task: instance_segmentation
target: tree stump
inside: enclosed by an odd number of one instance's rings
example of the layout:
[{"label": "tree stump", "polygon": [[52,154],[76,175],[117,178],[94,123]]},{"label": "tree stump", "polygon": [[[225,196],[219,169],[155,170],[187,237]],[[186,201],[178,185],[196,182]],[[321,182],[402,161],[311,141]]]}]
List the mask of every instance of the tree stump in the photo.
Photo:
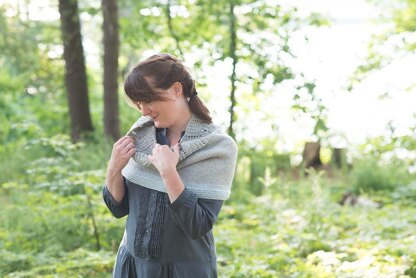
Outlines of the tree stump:
[{"label": "tree stump", "polygon": [[305,169],[312,167],[312,168],[317,169],[321,167],[322,167],[322,162],[320,158],[320,150],[321,146],[319,142],[306,142],[305,145],[303,153],[303,165]]}]

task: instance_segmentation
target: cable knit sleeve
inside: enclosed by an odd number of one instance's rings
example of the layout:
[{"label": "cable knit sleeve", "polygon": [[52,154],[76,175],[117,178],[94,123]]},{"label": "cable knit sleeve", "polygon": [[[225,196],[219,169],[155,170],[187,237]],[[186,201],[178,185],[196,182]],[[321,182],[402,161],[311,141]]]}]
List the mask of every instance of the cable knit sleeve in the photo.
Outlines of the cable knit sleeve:
[{"label": "cable knit sleeve", "polygon": [[111,212],[116,218],[120,218],[128,214],[129,212],[128,194],[128,190],[125,177],[123,176],[125,191],[123,198],[119,203],[115,201],[113,197],[109,191],[106,185],[104,185],[103,190],[103,197],[104,201],[108,208]]},{"label": "cable knit sleeve", "polygon": [[198,198],[197,195],[185,187],[184,191],[181,194],[173,203],[167,202],[173,219],[189,237],[196,239],[201,237],[211,230],[218,216],[224,201],[208,199]]}]

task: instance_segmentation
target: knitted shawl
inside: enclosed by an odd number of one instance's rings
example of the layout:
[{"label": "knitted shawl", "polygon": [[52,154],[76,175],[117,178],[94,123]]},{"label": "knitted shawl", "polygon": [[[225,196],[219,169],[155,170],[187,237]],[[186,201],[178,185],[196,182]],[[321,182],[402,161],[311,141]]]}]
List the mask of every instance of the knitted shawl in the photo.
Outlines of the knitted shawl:
[{"label": "knitted shawl", "polygon": [[[179,155],[179,161],[176,167],[179,174],[185,186],[200,198],[220,200],[225,200],[229,198],[232,183],[235,171],[238,150],[235,141],[218,126],[214,124],[207,124],[195,115],[194,114],[188,123],[183,136],[180,141]],[[128,163],[122,170],[122,175],[131,182],[152,189],[163,192],[167,192],[166,188],[158,171],[148,159],[147,156],[151,154],[156,142],[156,128],[152,119],[146,115],[138,119],[126,134],[134,138],[136,146],[136,152],[130,159]]]}]

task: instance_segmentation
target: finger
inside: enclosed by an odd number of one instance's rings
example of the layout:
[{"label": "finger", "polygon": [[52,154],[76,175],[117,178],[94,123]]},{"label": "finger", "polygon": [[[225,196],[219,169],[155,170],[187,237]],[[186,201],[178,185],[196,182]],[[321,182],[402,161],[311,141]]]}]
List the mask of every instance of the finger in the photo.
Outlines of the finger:
[{"label": "finger", "polygon": [[175,145],[169,148],[171,151],[171,152],[175,152],[175,146],[177,145]]},{"label": "finger", "polygon": [[180,143],[176,144],[173,146],[173,150],[175,153],[179,153],[179,144]]},{"label": "finger", "polygon": [[125,140],[129,140],[133,141],[136,139],[133,137],[129,136],[125,136]]},{"label": "finger", "polygon": [[133,148],[135,148],[135,145],[134,144],[130,142],[129,144],[124,147],[124,149],[128,151]]},{"label": "finger", "polygon": [[124,136],[120,138],[113,144],[115,146],[120,145],[123,141],[124,143],[124,141],[126,137],[127,136]]},{"label": "finger", "polygon": [[160,148],[163,147],[163,146],[159,144],[155,144],[154,149],[153,147],[152,153],[154,154],[158,151],[159,151]]},{"label": "finger", "polygon": [[136,149],[137,148],[134,148],[130,149],[127,153],[127,154],[129,157],[133,155],[134,153],[135,155]]},{"label": "finger", "polygon": [[161,147],[159,148],[166,149],[170,149],[172,148],[168,145],[161,145]]},{"label": "finger", "polygon": [[130,139],[128,138],[124,138],[126,139],[120,144],[121,148],[124,148],[129,144],[134,142]]},{"label": "finger", "polygon": [[118,140],[118,141],[114,143],[114,146],[122,146],[127,139],[127,138],[128,137],[124,136],[122,137]]}]

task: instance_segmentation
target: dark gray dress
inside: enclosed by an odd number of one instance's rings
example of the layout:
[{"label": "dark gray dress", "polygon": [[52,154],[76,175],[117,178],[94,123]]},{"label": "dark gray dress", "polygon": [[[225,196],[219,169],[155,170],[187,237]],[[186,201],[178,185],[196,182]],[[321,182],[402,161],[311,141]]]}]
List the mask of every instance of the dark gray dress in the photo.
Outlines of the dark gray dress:
[{"label": "dark gray dress", "polygon": [[[107,206],[114,216],[118,218],[128,215],[124,236],[119,248],[113,272],[113,277],[179,277],[183,278],[190,277],[217,277],[216,251],[212,228],[222,207],[223,201],[198,198],[196,194],[186,188],[172,204],[167,194],[135,184],[123,177],[125,188],[125,195],[120,203],[115,202],[107,187],[103,186],[103,197]],[[166,129],[156,129],[156,135],[158,144],[169,144],[166,136]]]}]

